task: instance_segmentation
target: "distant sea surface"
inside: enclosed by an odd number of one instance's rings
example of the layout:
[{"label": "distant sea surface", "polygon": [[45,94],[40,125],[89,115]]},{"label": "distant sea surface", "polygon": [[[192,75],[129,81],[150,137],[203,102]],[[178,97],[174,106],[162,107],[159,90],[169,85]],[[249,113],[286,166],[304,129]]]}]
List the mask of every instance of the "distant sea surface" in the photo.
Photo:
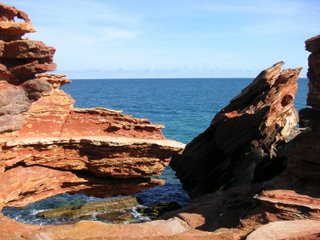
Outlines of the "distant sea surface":
[{"label": "distant sea surface", "polygon": [[[73,80],[72,84],[63,86],[63,90],[71,95],[76,101],[75,106],[85,108],[102,107],[117,110],[123,110],[123,113],[132,115],[135,117],[150,119],[153,123],[158,123],[166,126],[163,132],[167,138],[187,143],[208,127],[214,115],[227,105],[232,98],[239,94],[242,89],[252,82],[253,78],[215,78],[213,79],[99,79]],[[176,201],[183,205],[189,201],[188,197],[181,187],[179,180],[176,179],[172,170],[168,167],[164,172],[160,178],[164,178],[167,183],[161,187],[155,187],[137,195],[144,200],[144,205],[150,205],[165,201],[165,202]],[[40,224],[41,220],[32,217],[30,212],[39,212],[43,208],[49,208],[60,199],[62,201],[70,201],[71,195],[60,196],[32,205],[17,213],[17,210],[8,209],[4,210],[5,214],[22,221]],[[298,81],[299,87],[295,102],[297,111],[306,106],[307,86],[307,79],[303,78]],[[82,201],[91,201],[91,199]]]},{"label": "distant sea surface", "polygon": [[[70,94],[76,101],[76,107],[90,108],[93,107],[101,107],[110,108],[116,110],[123,110],[123,113],[133,115],[134,117],[147,118],[156,123],[164,124],[166,127],[163,131],[166,137],[172,139],[186,143],[191,141],[196,136],[208,127],[214,115],[227,105],[232,98],[239,94],[242,89],[252,82],[252,78],[215,78],[211,79],[101,79],[73,80],[72,84],[63,86],[63,90]],[[307,79],[298,79],[299,88],[295,103],[298,110],[305,106],[307,91]]]},{"label": "distant sea surface", "polygon": [[[150,119],[153,123],[159,123],[166,126],[163,130],[164,134],[167,138],[179,141],[185,143],[189,142],[208,127],[214,115],[230,102],[231,99],[240,93],[242,89],[252,82],[252,78],[216,78],[212,79],[134,79],[74,80],[71,85],[66,85],[62,88],[76,100],[76,107],[90,108],[98,106],[118,110],[123,110],[123,113],[132,115],[135,117],[146,118]],[[181,194],[179,181],[174,177],[174,173],[169,167],[162,176],[168,181],[165,187],[157,187],[157,198],[153,199],[154,194],[151,194],[144,200],[151,204],[160,200],[167,201],[174,200],[183,204],[185,200],[183,194]],[[307,79],[300,79],[298,82],[299,88],[295,103],[298,110],[306,106],[307,84]]]}]

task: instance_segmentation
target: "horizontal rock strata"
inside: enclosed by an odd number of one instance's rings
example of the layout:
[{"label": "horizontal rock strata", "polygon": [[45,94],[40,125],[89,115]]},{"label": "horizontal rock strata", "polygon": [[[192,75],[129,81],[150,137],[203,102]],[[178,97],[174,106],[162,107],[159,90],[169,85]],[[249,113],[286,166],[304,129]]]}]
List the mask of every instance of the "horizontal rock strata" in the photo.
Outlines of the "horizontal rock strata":
[{"label": "horizontal rock strata", "polygon": [[35,31],[27,14],[22,11],[4,4],[0,4],[0,150],[0,201],[3,206],[24,206],[30,203],[47,197],[66,192],[79,193],[103,197],[133,194],[150,187],[163,184],[162,180],[153,179],[150,177],[160,175],[168,163],[172,154],[180,152],[185,145],[174,141],[166,140],[161,131],[164,126],[152,123],[146,119],[135,118],[117,111],[101,108],[83,109],[74,107],[74,99],[59,88],[71,82],[64,74],[51,74],[45,73],[56,68],[53,58],[55,51],[53,47],[46,46],[43,42],[21,37],[26,33],[30,33]]},{"label": "horizontal rock strata", "polygon": [[260,73],[258,77],[214,117],[208,129],[188,144],[182,155],[174,157],[170,164],[183,184],[184,188],[194,197],[219,190],[247,183],[263,181],[271,178],[284,169],[285,161],[282,157],[278,155],[278,148],[291,138],[298,121],[298,117],[293,105],[297,86],[296,82],[302,68],[283,70],[281,72],[282,61]]},{"label": "horizontal rock strata", "polygon": [[[176,159],[174,164],[181,170],[182,179],[189,177],[194,182],[183,180],[187,188],[195,197],[210,191],[216,191],[197,198],[187,207],[165,214],[164,219],[140,224],[107,224],[91,221],[82,221],[70,224],[51,226],[40,226],[21,223],[0,214],[0,239],[51,239],[80,240],[99,239],[112,240],[127,239],[136,240],[141,239],[156,240],[169,239],[176,240],[201,239],[205,240],[264,239],[318,239],[320,226],[318,153],[319,145],[319,123],[317,89],[319,85],[316,65],[311,62],[308,76],[317,76],[311,79],[308,103],[311,107],[300,111],[300,124],[308,129],[294,138],[296,118],[292,104],[296,88],[296,79],[300,69],[281,71],[279,63],[261,74],[251,86],[245,90],[215,117],[208,130],[190,143],[182,156]],[[67,82],[64,76],[42,75],[42,78],[50,79],[48,89],[42,84],[38,85],[43,79],[30,80],[25,87],[21,85],[14,86],[2,81],[0,85],[0,100],[0,117],[6,116],[14,120],[11,126],[1,130],[1,149],[6,152],[6,161],[0,161],[0,209],[5,206],[24,206],[28,203],[44,198],[51,194],[86,191],[108,195],[116,190],[142,189],[138,186],[147,184],[143,178],[116,179],[108,177],[98,177],[85,171],[69,171],[31,164],[40,160],[27,155],[16,154],[19,161],[15,161],[14,150],[21,151],[25,148],[29,148],[41,158],[47,154],[49,144],[56,144],[59,151],[56,156],[60,156],[62,148],[69,144],[84,148],[81,141],[104,146],[126,144],[130,141],[149,143],[153,141],[159,145],[168,147],[159,131],[159,126],[146,123],[147,127],[137,130],[134,126],[145,121],[132,118],[114,111],[98,109],[80,110],[72,108],[73,100],[59,90],[59,86]],[[0,4],[0,18],[2,26],[18,26],[11,21],[16,16],[24,19],[27,26],[30,26],[29,18],[22,11]],[[85,112],[85,123],[95,127],[100,122],[107,131],[96,130],[103,136],[96,136],[87,129],[83,129],[82,135],[70,136],[76,133],[71,126],[79,124]],[[2,39],[10,39],[19,40],[26,27],[21,22],[20,26],[1,33]],[[319,52],[319,35],[306,42],[307,49],[313,54]],[[44,120],[48,126],[58,126],[52,135],[46,135],[45,124],[36,125]],[[276,170],[273,174],[279,173],[285,166],[285,158],[288,166],[281,174],[269,181],[262,181],[271,177],[270,171]],[[117,122],[117,118],[112,117],[109,124],[104,120],[118,113],[121,119],[131,118],[131,120]],[[44,102],[52,103],[51,108],[56,107],[59,114],[46,107]],[[86,158],[76,160],[84,164],[96,159]],[[55,97],[49,98],[52,93],[64,103],[56,105]],[[39,148],[35,147],[39,142],[39,136],[46,139]],[[236,186],[235,181],[240,179],[241,185]],[[69,118],[73,119],[70,125],[66,124]],[[186,167],[179,163],[183,159],[189,161],[183,161]],[[203,159],[213,160],[207,164]],[[50,121],[46,116],[51,116],[54,121]],[[33,137],[28,137],[28,128]],[[279,161],[281,166],[276,164],[275,160]],[[62,161],[65,169],[66,161]],[[16,32],[20,34],[7,34]],[[111,179],[115,185],[110,184]]]},{"label": "horizontal rock strata", "polygon": [[0,175],[0,180],[1,184],[0,189],[0,197],[2,206],[18,207],[22,207],[45,198],[66,192],[73,193],[80,193],[101,198],[122,195],[134,194],[151,187],[164,184],[163,180],[149,178],[124,179],[100,178],[77,172],[64,171],[38,166],[23,167],[19,166],[6,171]]},{"label": "horizontal rock strata", "polygon": [[[0,78],[14,84],[19,84],[26,80],[33,79],[36,74],[48,71],[55,70],[56,65],[53,61],[53,56],[55,52],[54,48],[46,46],[43,42],[34,40],[24,39],[21,37],[26,33],[36,32],[30,21],[26,13],[3,4],[1,4],[0,9],[1,14],[0,25]],[[22,22],[16,22],[15,17],[22,20]]]},{"label": "horizontal rock strata", "polygon": [[5,169],[9,169],[18,164],[26,166],[41,166],[69,171],[84,171],[98,176],[118,178],[132,178],[145,177],[159,175],[168,163],[171,154],[178,151],[183,146],[175,141],[165,140],[140,139],[136,138],[114,137],[101,136],[97,137],[89,136],[87,137],[61,138],[19,138],[16,140],[12,139],[3,143],[1,157]]}]

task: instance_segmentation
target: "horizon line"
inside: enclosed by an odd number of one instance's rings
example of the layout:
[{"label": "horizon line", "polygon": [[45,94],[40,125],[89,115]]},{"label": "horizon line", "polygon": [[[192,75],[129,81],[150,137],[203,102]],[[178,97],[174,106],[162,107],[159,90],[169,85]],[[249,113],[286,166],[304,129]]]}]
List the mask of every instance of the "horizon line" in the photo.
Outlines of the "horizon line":
[{"label": "horizon line", "polygon": [[[183,80],[200,79],[198,80],[206,79],[210,79],[214,80],[221,79],[254,79],[257,77],[154,77],[156,78],[150,77],[140,77],[142,78],[136,77],[132,77],[127,78],[71,78],[69,79],[73,81],[76,80]],[[306,77],[299,77],[298,80],[301,79],[309,79]]]}]

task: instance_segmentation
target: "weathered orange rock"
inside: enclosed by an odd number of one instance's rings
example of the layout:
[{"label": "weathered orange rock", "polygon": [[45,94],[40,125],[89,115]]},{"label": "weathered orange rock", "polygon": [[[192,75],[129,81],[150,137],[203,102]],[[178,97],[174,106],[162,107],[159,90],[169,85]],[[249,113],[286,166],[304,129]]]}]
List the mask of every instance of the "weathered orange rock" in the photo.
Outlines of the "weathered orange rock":
[{"label": "weathered orange rock", "polygon": [[255,239],[264,240],[295,240],[293,239],[306,240],[319,239],[320,231],[320,221],[304,220],[296,220],[294,221],[283,221],[270,223],[259,228],[250,234],[246,239],[249,240],[257,240]]},{"label": "weathered orange rock", "polygon": [[[56,69],[56,64],[52,62],[51,58],[48,62],[46,59],[44,59],[39,60],[32,60],[32,61],[25,64],[14,66],[9,69],[9,70],[11,74],[10,81],[15,84],[17,84],[27,80],[35,78],[35,74],[42,73],[48,71],[52,71]],[[21,79],[18,82],[17,79]]]},{"label": "weathered orange rock", "polygon": [[20,39],[23,35],[27,33],[31,33],[36,31],[32,24],[29,22],[16,22],[12,20],[1,20],[0,23],[0,28],[1,32],[0,37],[1,40],[15,40]]},{"label": "weathered orange rock", "polygon": [[[28,15],[24,12],[11,6],[1,3],[0,6],[0,39],[3,40],[7,41],[19,39],[26,33],[34,32],[36,31],[30,22]],[[16,17],[22,20],[24,22],[15,22],[15,17]]]},{"label": "weathered orange rock", "polygon": [[44,166],[61,170],[84,171],[100,176],[122,178],[128,178],[147,177],[160,174],[168,163],[172,154],[180,152],[184,145],[173,141],[165,140],[161,132],[162,125],[151,124],[149,120],[133,118],[129,115],[124,115],[117,111],[100,108],[94,109],[73,109],[74,100],[58,88],[45,93],[36,101],[32,103],[30,109],[24,113],[24,123],[21,130],[0,134],[0,141],[3,145],[1,158],[6,169],[16,164]]},{"label": "weathered orange rock", "polygon": [[83,171],[100,176],[118,178],[134,178],[154,176],[160,174],[168,163],[172,153],[180,151],[183,145],[173,141],[117,137],[96,137],[66,138],[61,137],[57,138],[19,138],[10,140],[6,139],[2,143],[2,150],[1,159],[6,169],[18,164],[30,166],[34,165],[47,167],[64,170],[77,171]]},{"label": "weathered orange rock", "polygon": [[[292,140],[278,149],[278,154],[287,160],[287,166],[284,172],[270,181],[253,184],[247,184],[206,195],[195,199],[188,207],[168,214],[164,217],[178,216],[194,228],[210,231],[218,231],[222,228],[228,232],[232,232],[235,239],[270,239],[319,239],[320,225],[320,197],[318,189],[320,185],[319,165],[320,133],[319,135],[320,115],[317,108],[320,103],[316,100],[312,103],[312,108],[304,109],[300,112],[301,122],[302,126],[310,128],[306,131],[303,131]],[[208,146],[191,145],[194,153],[197,153],[197,148],[204,149],[208,149],[213,146],[211,141],[201,143]],[[318,41],[318,38],[314,38],[306,42],[314,46],[313,40]],[[236,112],[227,115],[235,117],[240,115]],[[317,88],[311,88],[311,90],[317,92]],[[281,96],[281,91],[276,94]],[[214,182],[210,181],[208,186]],[[217,179],[221,175],[216,175]],[[249,164],[246,168],[250,168]],[[237,173],[233,171],[232,174]]]},{"label": "weathered orange rock", "polygon": [[[301,112],[302,123],[311,130],[302,133],[292,141],[284,143],[293,131],[297,120],[292,104],[296,88],[295,81],[300,69],[279,72],[281,63],[262,73],[252,85],[246,89],[215,117],[209,129],[190,144],[185,152],[188,158],[198,159],[199,166],[185,163],[192,171],[188,172],[195,185],[205,182],[206,186],[198,188],[189,183],[190,189],[195,188],[197,194],[221,188],[214,193],[195,198],[189,206],[164,215],[162,220],[139,224],[107,224],[90,221],[82,221],[68,225],[38,226],[19,223],[0,214],[0,239],[73,239],[114,239],[146,239],[150,240],[171,239],[225,239],[318,239],[320,230],[319,189],[320,184],[319,169],[319,130],[320,116],[317,109],[318,102],[313,99],[312,108]],[[0,164],[0,209],[6,206],[23,206],[34,201],[63,192],[79,192],[97,196],[110,196],[114,194],[126,194],[159,184],[159,181],[140,177],[154,174],[166,164],[168,152],[178,152],[182,145],[164,139],[160,131],[161,126],[107,109],[74,109],[72,98],[59,89],[59,85],[67,82],[63,76],[38,75],[18,86],[12,86],[8,82],[0,81],[0,111],[7,117],[22,116],[20,123],[9,127],[0,134],[1,159]],[[269,171],[281,169],[271,164],[271,170],[258,165],[262,162],[271,163],[279,157],[288,158],[288,166],[282,174],[267,182],[251,183],[253,170],[255,181],[259,174],[271,176]],[[17,15],[24,15],[19,10],[0,4],[0,20],[11,20]],[[221,156],[228,157],[217,166],[216,161],[205,163],[201,161],[202,156],[208,157],[218,152]],[[310,40],[308,49],[315,49],[318,44]],[[232,187],[235,180],[248,184]],[[317,94],[317,82],[313,80],[313,91]],[[140,165],[139,159],[143,159],[147,166]],[[237,149],[244,149],[244,156],[239,153]],[[7,70],[5,65],[0,66],[0,71]],[[114,178],[98,177],[109,174]],[[251,159],[262,160],[252,164]],[[252,124],[248,123],[248,119],[256,120]],[[12,105],[19,110],[13,111]],[[125,163],[123,167],[119,167],[120,163]],[[193,174],[199,174],[200,180]],[[212,137],[211,133],[219,133]],[[240,162],[235,161],[239,156]],[[259,135],[254,134],[259,130]]]},{"label": "weathered orange rock", "polygon": [[305,41],[306,48],[309,52],[316,53],[320,52],[320,35],[316,35],[318,36],[315,36]]},{"label": "weathered orange rock", "polygon": [[6,171],[0,175],[0,180],[1,184],[0,189],[0,201],[6,206],[22,207],[42,199],[59,194],[67,192],[72,193],[81,193],[97,197],[108,197],[133,194],[145,189],[155,186],[163,184],[163,181],[149,178],[129,180],[115,180],[108,178],[101,178],[90,176],[84,174],[67,171],[63,171],[37,166],[33,166],[29,167],[16,167]]},{"label": "weathered orange rock", "polygon": [[264,202],[278,204],[286,205],[299,206],[307,208],[316,210],[320,210],[320,198],[312,196],[312,192],[310,191],[308,195],[306,190],[306,194],[298,193],[294,190],[282,189],[277,189],[273,190],[264,190],[254,198]]},{"label": "weathered orange rock", "polygon": [[[1,14],[0,23],[0,79],[6,80],[14,84],[20,84],[24,81],[34,79],[36,74],[45,72],[55,70],[56,65],[53,61],[54,48],[46,46],[43,42],[26,39],[22,39],[22,36],[26,33],[30,33],[36,31],[32,25],[27,14],[22,11],[10,6],[4,4],[0,4],[0,10]],[[23,21],[21,22],[15,22],[15,16]]]},{"label": "weathered orange rock", "polygon": [[[24,114],[25,120],[23,127],[17,132],[11,132],[11,135],[16,136],[23,138],[30,137],[59,137],[61,134],[62,128],[70,112],[73,107],[74,101],[71,97],[60,90],[53,90],[55,91],[44,92],[40,98],[36,101],[32,103],[29,110]],[[1,140],[1,134],[0,137]]]},{"label": "weathered orange rock", "polygon": [[298,117],[293,105],[297,86],[296,82],[298,78],[301,68],[285,70],[281,71],[282,61],[261,72],[256,79],[215,116],[207,130],[201,134],[188,144],[181,156],[175,156],[170,163],[184,187],[192,197],[198,196],[221,189],[248,183],[263,181],[271,178],[283,170],[285,164],[283,158],[277,154],[278,150],[293,134],[298,121]]},{"label": "weathered orange rock", "polygon": [[0,56],[4,59],[42,59],[46,58],[48,59],[52,59],[55,52],[55,49],[51,47],[46,46],[43,42],[39,41],[24,39],[23,40],[19,40],[7,42],[8,43],[2,42],[4,43],[2,56]]},{"label": "weathered orange rock", "polygon": [[68,79],[67,79],[65,74],[53,74],[43,73],[41,74],[37,74],[37,79],[46,81],[52,85],[54,89],[60,88],[62,86],[66,84],[70,84],[72,82]]},{"label": "weathered orange rock", "polygon": [[19,17],[17,18],[22,19],[27,22],[30,22],[30,20],[27,14],[21,10],[18,9],[12,6],[11,6],[1,3],[0,8],[0,20],[9,20],[13,21],[15,17]]},{"label": "weathered orange rock", "polygon": [[[132,137],[146,139],[165,139],[160,130],[165,126],[157,124],[152,124],[148,119],[143,119],[133,118],[132,116],[128,115],[121,114],[121,112],[102,108],[83,109],[79,108],[74,108],[70,113],[63,127],[62,136],[81,136],[85,135],[92,136],[96,135],[101,136],[115,136]],[[87,126],[86,128],[82,128],[81,125]]]},{"label": "weathered orange rock", "polygon": [[309,81],[309,90],[307,104],[313,108],[303,108],[300,112],[300,123],[303,127],[307,127],[309,130],[303,134],[300,138],[299,144],[295,150],[290,154],[290,161],[288,165],[288,170],[290,175],[296,177],[297,179],[312,183],[312,185],[320,182],[319,169],[320,171],[320,161],[319,156],[320,152],[320,148],[319,144],[320,140],[320,73],[319,69],[320,65],[320,49],[319,47],[320,35],[306,40],[306,49],[312,52],[308,59],[309,63],[308,75]]},{"label": "weathered orange rock", "polygon": [[[21,11],[0,3],[1,18],[0,55],[0,83],[0,183],[1,187],[0,200],[7,206],[23,206],[29,203],[61,193],[68,192],[79,192],[91,195],[105,197],[117,195],[126,195],[138,192],[149,187],[164,184],[159,180],[149,178],[160,174],[168,163],[172,154],[180,152],[185,145],[174,141],[166,140],[161,131],[162,125],[153,124],[149,120],[135,118],[117,111],[100,108],[86,109],[74,108],[74,102],[73,98],[58,88],[71,82],[62,74],[48,74],[43,72],[56,69],[53,62],[54,48],[46,46],[43,42],[20,38],[28,30],[23,26],[32,25],[27,15]],[[14,21],[15,16],[23,20],[22,25]]]},{"label": "weathered orange rock", "polygon": [[5,50],[4,46],[5,48],[5,42],[1,40],[0,41],[0,57],[2,57],[4,53],[4,48]]},{"label": "weathered orange rock", "polygon": [[216,233],[204,232],[189,228],[184,222],[177,218],[171,219],[166,221],[160,220],[147,223],[131,224],[105,224],[100,222],[88,221],[81,221],[77,223],[69,225],[45,226],[38,226],[23,224],[14,221],[0,215],[0,221],[2,224],[3,228],[0,228],[0,236],[4,239],[23,239],[27,240],[42,239],[48,239],[57,240],[59,239],[72,240],[76,239],[81,240],[92,240],[96,239],[107,240],[120,240],[125,239],[136,240],[140,239],[151,240],[163,240],[167,239],[176,240],[192,240],[196,239],[203,240],[232,240],[234,239],[231,234],[225,233]]}]

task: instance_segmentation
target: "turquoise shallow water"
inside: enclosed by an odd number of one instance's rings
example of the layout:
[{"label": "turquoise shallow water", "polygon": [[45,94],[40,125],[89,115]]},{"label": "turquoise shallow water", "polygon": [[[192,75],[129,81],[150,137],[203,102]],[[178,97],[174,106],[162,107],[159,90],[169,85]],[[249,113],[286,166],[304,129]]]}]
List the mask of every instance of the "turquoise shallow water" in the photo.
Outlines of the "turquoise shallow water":
[{"label": "turquoise shallow water", "polygon": [[[147,118],[156,123],[164,124],[166,127],[163,131],[166,137],[172,139],[186,143],[190,142],[193,138],[206,129],[214,115],[222,108],[247,85],[253,80],[251,79],[222,78],[220,79],[125,79],[87,80],[74,80],[72,84],[62,88],[76,100],[76,107],[102,107],[120,110],[135,117]],[[80,195],[75,195],[63,194],[46,200],[34,203],[22,209],[10,208],[3,209],[4,214],[12,217],[20,221],[39,224],[44,224],[57,223],[54,221],[46,222],[36,217],[36,213],[45,209],[49,209],[62,205],[67,201],[83,202],[100,200]],[[172,170],[168,167],[160,177],[166,180],[166,184],[161,187],[156,187],[136,195],[142,199],[145,205],[152,205],[161,202],[165,202],[175,201],[184,206],[189,200],[188,196],[181,188],[180,182],[176,179]],[[299,79],[299,89],[296,98],[295,105],[298,110],[305,107],[305,102],[307,91],[307,79]]]}]

